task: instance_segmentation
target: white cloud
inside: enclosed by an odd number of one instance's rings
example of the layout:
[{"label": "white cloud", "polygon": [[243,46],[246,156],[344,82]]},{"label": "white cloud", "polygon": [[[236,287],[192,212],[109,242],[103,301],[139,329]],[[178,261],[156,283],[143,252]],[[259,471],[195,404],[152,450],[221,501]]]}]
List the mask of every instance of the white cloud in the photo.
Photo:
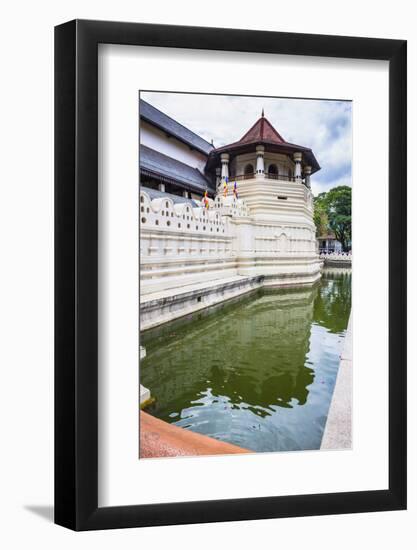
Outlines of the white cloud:
[{"label": "white cloud", "polygon": [[335,187],[342,186],[351,186],[351,176],[343,176],[339,178],[328,182],[324,181],[316,181],[312,180],[311,187],[312,191],[315,196],[322,192],[326,192]]}]

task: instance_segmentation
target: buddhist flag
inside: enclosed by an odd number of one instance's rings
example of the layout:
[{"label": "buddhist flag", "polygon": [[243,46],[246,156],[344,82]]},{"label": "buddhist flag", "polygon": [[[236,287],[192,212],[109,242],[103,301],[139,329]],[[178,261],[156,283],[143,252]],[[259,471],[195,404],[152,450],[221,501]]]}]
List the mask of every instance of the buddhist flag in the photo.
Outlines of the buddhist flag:
[{"label": "buddhist flag", "polygon": [[227,182],[225,179],[224,184],[223,193],[224,197],[226,197],[228,193],[228,189]]},{"label": "buddhist flag", "polygon": [[204,196],[204,199],[203,199],[206,209],[209,209],[209,201],[207,191],[206,189]]},{"label": "buddhist flag", "polygon": [[237,183],[236,180],[234,183],[233,192],[236,199],[238,199]]}]

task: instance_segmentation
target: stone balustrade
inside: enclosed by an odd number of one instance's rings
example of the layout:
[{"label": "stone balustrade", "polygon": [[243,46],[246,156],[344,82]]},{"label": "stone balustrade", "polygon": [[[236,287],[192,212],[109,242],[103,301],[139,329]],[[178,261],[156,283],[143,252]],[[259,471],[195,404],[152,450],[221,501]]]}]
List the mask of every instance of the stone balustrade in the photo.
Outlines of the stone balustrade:
[{"label": "stone balustrade", "polygon": [[333,252],[329,253],[321,252],[319,257],[324,263],[324,265],[335,266],[339,265],[342,266],[352,266],[352,252]]},{"label": "stone balustrade", "polygon": [[170,198],[156,198],[151,200],[147,192],[142,190],[140,194],[140,238],[141,294],[148,293],[200,282],[203,276],[206,282],[224,276],[234,276],[236,272],[235,260],[233,260],[232,239],[228,218],[221,215],[219,211],[213,208],[213,201],[211,201],[211,208],[207,209],[202,206],[194,207],[191,202],[174,203]]},{"label": "stone balustrade", "polygon": [[352,253],[350,252],[335,252],[327,253],[321,252],[320,255],[320,259],[329,259],[337,261],[342,261],[351,260],[352,258]]},{"label": "stone balustrade", "polygon": [[[314,282],[319,275],[313,224],[304,222],[300,215],[287,223],[270,220],[254,219],[244,199],[238,199],[232,194],[225,196],[218,194],[214,200],[209,199],[209,209],[197,201],[176,202],[169,197],[152,198],[143,188],[140,193],[140,288],[141,296],[167,291],[177,292],[188,285],[206,283],[241,276],[256,277],[265,275],[270,277],[271,284],[280,279],[286,284]],[[304,210],[300,207],[300,213],[304,217]]]}]

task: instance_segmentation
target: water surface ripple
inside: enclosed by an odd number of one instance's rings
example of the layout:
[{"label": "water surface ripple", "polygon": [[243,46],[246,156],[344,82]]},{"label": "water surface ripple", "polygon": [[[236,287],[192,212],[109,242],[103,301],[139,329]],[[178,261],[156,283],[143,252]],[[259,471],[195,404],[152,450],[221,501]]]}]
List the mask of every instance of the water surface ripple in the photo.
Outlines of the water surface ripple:
[{"label": "water surface ripple", "polygon": [[141,345],[145,347],[147,354],[140,366],[141,383],[150,389],[157,401],[147,412],[166,421],[191,430],[256,451],[285,451],[319,449],[334,386],[351,306],[351,276],[349,271],[329,272],[324,272],[321,282],[315,288],[280,291],[262,291],[233,303],[223,304],[214,311],[205,311],[146,332],[141,335]]}]

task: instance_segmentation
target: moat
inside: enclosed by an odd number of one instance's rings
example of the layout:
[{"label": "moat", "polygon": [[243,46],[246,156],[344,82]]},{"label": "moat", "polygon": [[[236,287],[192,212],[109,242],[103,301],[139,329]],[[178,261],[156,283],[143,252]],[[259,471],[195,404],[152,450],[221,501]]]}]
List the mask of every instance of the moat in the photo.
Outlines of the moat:
[{"label": "moat", "polygon": [[139,343],[146,348],[146,358],[141,361],[140,382],[150,390],[156,402],[146,410],[158,418],[196,432],[255,451],[287,451],[319,449],[334,388],[351,307],[351,270],[328,270],[324,271],[321,280],[315,287],[289,290],[261,290],[241,298],[233,303],[227,302],[216,308],[195,314],[144,332]]}]

